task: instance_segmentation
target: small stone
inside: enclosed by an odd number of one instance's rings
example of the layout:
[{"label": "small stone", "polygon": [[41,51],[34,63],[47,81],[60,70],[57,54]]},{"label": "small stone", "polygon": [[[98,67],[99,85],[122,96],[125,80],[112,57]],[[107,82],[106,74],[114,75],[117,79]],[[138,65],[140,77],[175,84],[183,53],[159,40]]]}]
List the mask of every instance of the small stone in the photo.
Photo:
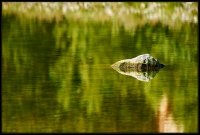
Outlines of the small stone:
[{"label": "small stone", "polygon": [[142,54],[144,55],[140,55],[134,58],[130,59],[121,60],[111,65],[111,67],[117,71],[122,74],[131,76],[137,78],[139,80],[148,82],[149,81],[153,78],[160,69],[164,67],[164,65],[159,63],[159,61],[151,56],[152,55],[146,54]]}]

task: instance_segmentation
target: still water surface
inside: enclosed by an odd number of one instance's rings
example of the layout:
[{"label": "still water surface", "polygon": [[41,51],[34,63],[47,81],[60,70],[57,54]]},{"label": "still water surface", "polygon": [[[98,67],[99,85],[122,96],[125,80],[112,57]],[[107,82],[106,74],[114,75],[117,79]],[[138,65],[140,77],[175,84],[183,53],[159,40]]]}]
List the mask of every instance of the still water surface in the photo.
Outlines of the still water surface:
[{"label": "still water surface", "polygon": [[[2,18],[2,132],[26,132],[30,133],[39,132],[148,132],[197,132],[198,122],[197,101],[198,97],[197,78],[197,64],[198,60],[197,51],[197,24],[181,24],[179,28],[173,27],[169,27],[158,22],[153,24],[149,23],[136,27],[132,30],[127,30],[122,26],[108,22],[104,23],[92,22],[85,23],[78,21],[65,20],[61,22],[55,22],[41,21],[22,18],[11,15],[4,15]],[[111,68],[111,64],[123,59],[132,58],[145,53],[149,53],[165,65],[150,82],[142,82],[133,77],[120,74]]]}]

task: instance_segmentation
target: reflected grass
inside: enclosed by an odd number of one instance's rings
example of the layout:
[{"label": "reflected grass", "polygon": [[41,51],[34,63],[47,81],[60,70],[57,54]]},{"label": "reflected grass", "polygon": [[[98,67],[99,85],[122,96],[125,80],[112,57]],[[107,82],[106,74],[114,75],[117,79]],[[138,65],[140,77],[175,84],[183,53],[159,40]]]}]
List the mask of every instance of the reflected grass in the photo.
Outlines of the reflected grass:
[{"label": "reflected grass", "polygon": [[[184,132],[197,132],[197,101],[198,97],[197,80],[197,35],[197,24],[183,23],[177,28],[170,28],[166,25],[159,23],[149,23],[135,27],[134,32],[126,31],[125,27],[117,23],[86,22],[65,19],[62,21],[39,21],[35,19],[25,19],[20,16],[12,16],[3,14],[2,25],[2,45],[3,77],[2,81],[3,123],[3,132],[96,132],[100,131],[115,132],[125,132],[129,131],[148,132],[156,132],[158,127],[156,125],[156,114],[158,107],[162,100],[162,95],[166,95],[168,99],[168,103],[171,109],[170,114],[177,119],[177,123],[184,124]],[[120,59],[130,58],[142,52],[147,52],[160,59],[166,66],[149,84],[145,84],[137,80],[116,74],[108,65]]]}]

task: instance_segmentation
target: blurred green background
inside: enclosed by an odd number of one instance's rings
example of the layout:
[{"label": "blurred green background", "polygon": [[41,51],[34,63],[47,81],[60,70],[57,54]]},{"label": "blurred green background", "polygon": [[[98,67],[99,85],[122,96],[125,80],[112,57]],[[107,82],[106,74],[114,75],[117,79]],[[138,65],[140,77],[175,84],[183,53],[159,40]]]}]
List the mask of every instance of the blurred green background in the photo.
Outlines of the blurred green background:
[{"label": "blurred green background", "polygon": [[[147,133],[154,132],[197,132],[198,122],[198,111],[197,64],[198,60],[197,43],[198,45],[197,3],[115,3],[36,3],[15,3],[3,2],[2,31],[2,132],[24,132],[28,133],[49,132],[132,132],[138,133],[139,132]],[[148,53],[158,59],[162,63],[166,65],[149,83],[143,82],[129,76],[122,75],[113,70],[110,65],[117,61],[128,58],[132,58],[144,53]]]}]

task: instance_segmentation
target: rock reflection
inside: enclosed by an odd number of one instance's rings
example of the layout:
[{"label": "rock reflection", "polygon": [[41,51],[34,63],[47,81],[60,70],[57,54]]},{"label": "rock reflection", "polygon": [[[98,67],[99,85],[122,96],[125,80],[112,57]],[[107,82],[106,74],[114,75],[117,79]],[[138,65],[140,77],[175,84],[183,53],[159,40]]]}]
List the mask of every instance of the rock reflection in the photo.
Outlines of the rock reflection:
[{"label": "rock reflection", "polygon": [[160,69],[164,67],[164,65],[159,63],[159,61],[148,54],[142,54],[144,55],[140,55],[134,58],[130,59],[121,60],[111,65],[112,68],[117,71],[121,74],[131,76],[141,81],[149,82],[150,80],[154,78],[157,73],[158,73]]},{"label": "rock reflection", "polygon": [[128,71],[123,71],[114,67],[112,68],[114,69],[120,73],[121,74],[131,76],[141,81],[149,82],[152,78],[153,79],[158,72],[159,71],[153,71],[139,72],[132,70],[132,72],[130,68]]}]

